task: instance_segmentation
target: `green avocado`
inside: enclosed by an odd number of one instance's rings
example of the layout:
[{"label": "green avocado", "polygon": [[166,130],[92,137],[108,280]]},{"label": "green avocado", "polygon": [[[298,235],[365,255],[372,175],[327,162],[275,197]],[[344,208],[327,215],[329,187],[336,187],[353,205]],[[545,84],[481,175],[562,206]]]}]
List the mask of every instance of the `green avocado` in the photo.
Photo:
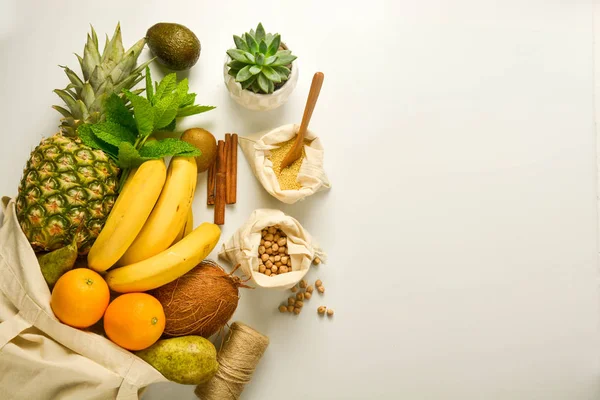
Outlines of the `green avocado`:
[{"label": "green avocado", "polygon": [[179,71],[191,68],[197,61],[200,55],[201,46],[198,38],[191,30],[182,25],[174,23],[157,23],[147,30],[146,37],[147,42],[150,49],[160,63],[173,70]]},{"label": "green avocado", "polygon": [[176,338],[160,340],[153,345],[146,349],[135,353],[139,357],[155,368],[164,376],[171,381],[182,384],[198,385],[206,382],[212,378],[218,370],[219,365],[216,358],[216,350],[213,344],[208,340],[199,336],[186,336]]}]

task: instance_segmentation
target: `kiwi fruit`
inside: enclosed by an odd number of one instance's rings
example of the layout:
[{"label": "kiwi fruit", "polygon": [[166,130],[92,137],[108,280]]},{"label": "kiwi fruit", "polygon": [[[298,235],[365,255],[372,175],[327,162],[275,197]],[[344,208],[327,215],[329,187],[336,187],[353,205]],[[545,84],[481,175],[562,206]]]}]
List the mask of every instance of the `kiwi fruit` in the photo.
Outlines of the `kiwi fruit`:
[{"label": "kiwi fruit", "polygon": [[196,157],[197,168],[199,173],[206,171],[215,161],[217,153],[217,142],[214,136],[208,131],[202,128],[190,128],[185,131],[181,137],[181,140],[193,145],[202,152],[201,156]]}]

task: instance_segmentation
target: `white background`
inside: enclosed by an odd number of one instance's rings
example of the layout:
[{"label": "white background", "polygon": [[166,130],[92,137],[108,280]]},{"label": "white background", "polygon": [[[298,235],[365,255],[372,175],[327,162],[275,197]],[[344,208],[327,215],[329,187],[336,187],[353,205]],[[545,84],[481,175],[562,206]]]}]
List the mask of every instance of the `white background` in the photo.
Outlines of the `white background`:
[{"label": "white background", "polygon": [[[329,254],[330,264],[311,271],[310,279],[322,278],[327,289],[325,297],[314,296],[299,317],[278,314],[276,307],[286,294],[261,290],[244,290],[235,318],[270,336],[271,343],[243,399],[596,399],[600,398],[595,149],[593,93],[593,30],[592,3],[581,1],[522,0],[390,1],[346,2],[338,1],[159,1],[42,2],[3,0],[0,7],[0,108],[2,144],[0,148],[0,193],[15,196],[23,165],[41,137],[54,134],[60,115],[49,107],[61,102],[51,91],[68,83],[58,63],[78,67],[73,51],[81,52],[90,22],[100,34],[110,33],[120,19],[126,45],[131,45],[159,20],[183,23],[194,31],[202,41],[202,55],[188,76],[200,102],[217,106],[217,110],[185,120],[181,127],[203,126],[220,137],[226,132],[250,133],[300,120],[313,71],[324,71],[326,80],[310,127],[321,136],[326,150],[326,168],[334,188],[294,206],[286,206],[271,198],[254,179],[240,151],[238,205],[228,208],[222,239],[228,238],[256,207],[280,208],[300,220]],[[300,81],[286,106],[268,113],[248,112],[230,101],[222,80],[222,63],[233,33],[240,34],[262,21],[268,31],[280,32],[299,59]],[[194,399],[193,388],[168,384],[152,387],[143,399]],[[213,218],[205,203],[205,180],[202,176],[194,205],[196,222]],[[318,318],[315,309],[321,303],[337,310],[334,320]],[[155,78],[160,78],[160,67],[153,66]]]}]

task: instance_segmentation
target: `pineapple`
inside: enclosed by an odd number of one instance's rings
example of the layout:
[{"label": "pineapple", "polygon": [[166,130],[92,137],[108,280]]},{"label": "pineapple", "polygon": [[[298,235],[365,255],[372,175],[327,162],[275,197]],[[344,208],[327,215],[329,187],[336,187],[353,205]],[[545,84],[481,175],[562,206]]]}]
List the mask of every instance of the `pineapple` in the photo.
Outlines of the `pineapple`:
[{"label": "pineapple", "polygon": [[59,133],[43,140],[33,151],[26,165],[20,185],[16,204],[18,220],[24,233],[35,251],[50,251],[69,245],[75,234],[80,255],[86,254],[101,230],[117,196],[119,177],[119,167],[102,150],[95,150],[84,144],[77,136],[77,127],[84,123],[95,123],[104,120],[103,102],[111,93],[121,93],[122,89],[130,89],[144,78],[142,72],[150,61],[136,67],[137,60],[145,44],[145,39],[141,39],[126,52],[123,47],[120,28],[118,24],[113,37],[106,40],[104,51],[100,54],[98,48],[98,40],[93,27],[85,45],[83,57],[77,55],[82,71],[83,79],[66,67],[62,67],[71,82],[64,90],[54,90],[65,103],[68,109],[58,106],[52,106],[63,115]]}]

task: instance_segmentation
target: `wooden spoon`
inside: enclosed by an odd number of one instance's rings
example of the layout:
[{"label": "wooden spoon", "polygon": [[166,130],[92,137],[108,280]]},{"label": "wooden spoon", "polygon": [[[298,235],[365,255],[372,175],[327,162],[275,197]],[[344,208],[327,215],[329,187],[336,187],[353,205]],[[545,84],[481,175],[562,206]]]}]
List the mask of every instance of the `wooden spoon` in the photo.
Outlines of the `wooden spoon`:
[{"label": "wooden spoon", "polygon": [[302,156],[302,151],[304,143],[304,140],[312,114],[314,110],[324,79],[324,74],[321,72],[316,72],[313,78],[300,127],[294,144],[282,162],[281,169],[283,169],[287,167]]}]

